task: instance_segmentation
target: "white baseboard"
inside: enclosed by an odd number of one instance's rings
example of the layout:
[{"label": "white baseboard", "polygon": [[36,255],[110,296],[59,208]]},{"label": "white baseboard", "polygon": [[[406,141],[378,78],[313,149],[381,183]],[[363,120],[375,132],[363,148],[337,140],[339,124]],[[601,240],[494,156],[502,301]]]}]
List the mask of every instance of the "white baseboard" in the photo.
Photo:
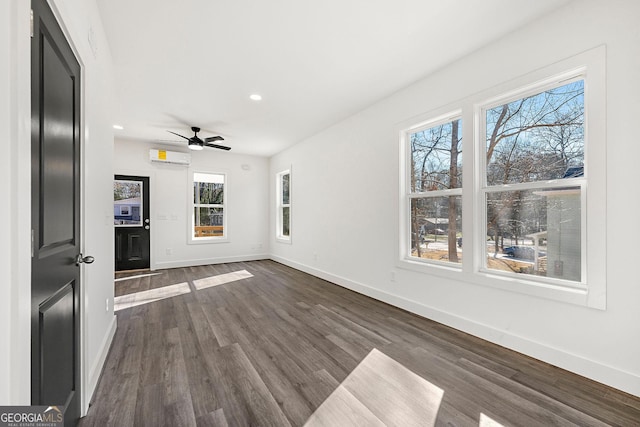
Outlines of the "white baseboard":
[{"label": "white baseboard", "polygon": [[114,315],[108,330],[104,337],[97,357],[92,364],[85,386],[84,394],[85,398],[82,410],[82,416],[86,415],[92,398],[96,388],[113,339],[117,329],[117,317]]},{"label": "white baseboard", "polygon": [[270,255],[266,254],[257,254],[226,257],[196,259],[169,261],[156,262],[151,266],[151,270],[188,267],[216,264],[239,262],[263,260],[270,259]]},{"label": "white baseboard", "polygon": [[634,374],[543,344],[512,333],[440,310],[412,300],[389,293],[343,277],[280,257],[272,255],[270,258],[275,261],[354,291],[462,331],[509,349],[522,353],[547,363],[634,395],[640,397],[640,377]]}]

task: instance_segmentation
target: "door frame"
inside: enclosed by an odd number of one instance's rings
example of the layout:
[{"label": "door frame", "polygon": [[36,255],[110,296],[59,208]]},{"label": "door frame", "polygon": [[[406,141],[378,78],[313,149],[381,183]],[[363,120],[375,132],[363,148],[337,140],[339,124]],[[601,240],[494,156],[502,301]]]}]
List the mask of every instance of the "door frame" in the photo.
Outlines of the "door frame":
[{"label": "door frame", "polygon": [[[118,176],[123,177],[130,177],[134,182],[138,179],[146,180],[146,184],[143,188],[143,194],[141,202],[141,206],[143,207],[142,227],[145,225],[144,218],[151,220],[151,199],[152,201],[151,192],[151,185],[152,179],[148,174],[142,173],[129,173],[125,174],[116,172],[113,175],[115,183]],[[148,240],[149,270],[153,270],[151,253],[152,249],[152,234],[154,226],[153,222],[147,223],[150,228],[148,231]],[[117,233],[117,228],[114,224],[114,237]],[[118,249],[116,245],[114,248],[114,258]],[[116,267],[117,261],[114,261],[114,270],[118,271]]]},{"label": "door frame", "polygon": [[9,190],[11,211],[15,213],[3,230],[10,236],[8,245],[2,247],[7,249],[7,270],[0,273],[0,277],[8,284],[10,298],[3,299],[0,306],[7,314],[7,335],[11,352],[7,357],[9,362],[8,377],[8,396],[14,404],[31,404],[31,247],[30,243],[31,215],[20,215],[19,212],[31,212],[31,61],[30,57],[31,45],[29,22],[31,3],[20,0],[9,0],[10,13],[1,20],[8,25],[11,41],[9,49],[9,64],[14,63],[13,67],[8,67],[12,89],[9,93],[9,108],[15,116],[0,124],[7,126],[9,138],[15,143],[1,164],[9,170],[13,181]]}]

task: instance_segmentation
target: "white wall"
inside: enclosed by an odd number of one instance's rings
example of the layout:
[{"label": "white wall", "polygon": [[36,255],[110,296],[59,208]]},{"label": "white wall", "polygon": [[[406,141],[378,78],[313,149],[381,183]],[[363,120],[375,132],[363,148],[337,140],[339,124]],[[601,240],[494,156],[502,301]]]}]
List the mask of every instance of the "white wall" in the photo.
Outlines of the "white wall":
[{"label": "white wall", "polygon": [[[637,19],[640,14],[640,4],[634,0],[602,1],[587,0],[574,2],[554,13],[466,57],[396,94],[273,157],[270,164],[271,206],[270,235],[273,258],[285,263],[580,374],[640,396],[640,286],[635,269],[640,239],[640,227],[636,219],[640,201],[632,184],[640,152],[635,125],[640,114],[640,55],[636,54],[640,41]],[[607,230],[607,309],[602,311],[397,268],[399,177],[398,124],[577,54],[603,44],[607,47],[607,223],[601,227]],[[275,173],[292,166],[292,245],[275,242]]]},{"label": "white wall", "polygon": [[[11,0],[2,3],[0,17],[0,86],[7,94],[0,105],[1,144],[5,156],[0,156],[0,168],[4,174],[0,188],[0,197],[7,204],[0,231],[8,239],[2,239],[0,257],[8,264],[0,269],[0,282],[4,284],[0,291],[0,310],[3,314],[0,330],[3,345],[0,353],[0,404],[30,404],[30,215],[30,72],[29,3],[22,0]],[[113,311],[113,246],[111,218],[113,137],[111,125],[113,85],[110,56],[95,2],[81,0],[51,0],[50,4],[82,66],[83,133],[82,138],[83,179],[82,204],[84,219],[82,226],[82,251],[96,257],[95,264],[83,268],[82,274],[85,291],[83,297],[84,320],[83,373],[84,393],[81,406],[86,409],[90,395],[93,391],[115,326]],[[105,301],[110,301],[110,310],[105,310]],[[90,37],[94,42],[94,49],[88,45]]]},{"label": "white wall", "polygon": [[112,61],[95,1],[77,0],[55,0],[55,4],[76,50],[83,67],[84,140],[82,157],[83,167],[82,218],[83,254],[95,256],[94,264],[83,266],[85,328],[83,332],[84,341],[85,380],[82,407],[86,410],[91,396],[97,384],[112,339],[116,329],[116,318],[113,311],[114,288],[113,283],[114,260],[112,195],[113,191],[112,165],[113,161],[113,99],[114,87]]},{"label": "white wall", "polygon": [[[268,174],[268,158],[240,155],[213,149],[191,152],[191,166],[151,163],[149,159],[149,152],[151,148],[188,152],[187,147],[169,146],[145,142],[116,139],[114,151],[115,155],[114,173],[150,177],[151,247],[152,269],[166,268],[268,258],[268,202],[269,186],[266,178]],[[189,208],[191,189],[189,171],[225,173],[227,178],[225,193],[227,209],[228,242],[200,244],[188,244],[190,212]]]},{"label": "white wall", "polygon": [[[10,297],[1,299],[0,306],[0,340],[7,343],[11,342],[11,331],[10,326],[11,318],[10,303],[11,291],[15,288],[10,285],[11,267],[9,256],[11,252],[11,239],[1,239],[0,244],[0,280],[9,283],[7,296]],[[10,69],[8,60],[0,61],[0,120],[0,138],[2,151],[9,149],[10,131],[10,122],[11,100],[9,96],[10,86]],[[11,3],[3,2],[0,6],[0,58],[10,58],[10,43]],[[0,377],[8,380],[2,381],[0,387],[0,402],[9,402],[10,390],[9,378],[10,368],[10,352],[7,350],[0,352]],[[9,168],[11,154],[0,159],[0,197],[7,198],[11,193],[11,172]],[[0,234],[5,235],[10,232],[11,221],[10,210],[1,210],[0,215]]]}]

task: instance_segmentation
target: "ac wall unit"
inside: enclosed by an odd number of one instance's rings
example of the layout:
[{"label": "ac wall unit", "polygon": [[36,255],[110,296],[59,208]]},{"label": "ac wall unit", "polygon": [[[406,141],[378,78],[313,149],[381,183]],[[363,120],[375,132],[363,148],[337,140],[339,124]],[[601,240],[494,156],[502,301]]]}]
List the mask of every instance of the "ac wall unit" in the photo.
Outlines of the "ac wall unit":
[{"label": "ac wall unit", "polygon": [[151,162],[186,165],[190,165],[191,159],[191,155],[188,153],[175,152],[164,150],[154,149],[150,149],[150,158]]}]

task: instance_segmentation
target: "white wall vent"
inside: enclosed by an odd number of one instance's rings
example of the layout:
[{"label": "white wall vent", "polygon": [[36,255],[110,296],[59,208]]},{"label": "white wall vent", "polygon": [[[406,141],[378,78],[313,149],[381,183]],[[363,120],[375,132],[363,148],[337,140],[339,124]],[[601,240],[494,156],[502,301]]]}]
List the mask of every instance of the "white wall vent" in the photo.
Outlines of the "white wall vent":
[{"label": "white wall vent", "polygon": [[175,152],[164,150],[154,149],[150,149],[150,158],[151,162],[164,163],[186,165],[190,165],[191,159],[191,155],[188,153]]}]

